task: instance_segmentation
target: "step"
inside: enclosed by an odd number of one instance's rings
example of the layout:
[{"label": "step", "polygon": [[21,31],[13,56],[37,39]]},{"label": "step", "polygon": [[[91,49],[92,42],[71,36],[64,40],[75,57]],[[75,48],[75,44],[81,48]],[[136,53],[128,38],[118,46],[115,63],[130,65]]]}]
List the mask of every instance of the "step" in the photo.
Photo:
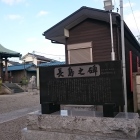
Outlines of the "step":
[{"label": "step", "polygon": [[5,86],[14,91],[14,93],[19,93],[17,92],[21,93],[19,92],[24,92],[24,90],[15,84],[13,83],[4,83]]}]

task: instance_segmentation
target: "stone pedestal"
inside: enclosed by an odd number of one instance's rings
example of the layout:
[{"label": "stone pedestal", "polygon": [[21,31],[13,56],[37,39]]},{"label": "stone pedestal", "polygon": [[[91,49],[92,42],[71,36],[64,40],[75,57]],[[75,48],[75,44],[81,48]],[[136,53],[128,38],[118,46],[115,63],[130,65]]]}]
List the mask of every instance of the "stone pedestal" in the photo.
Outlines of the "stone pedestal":
[{"label": "stone pedestal", "polygon": [[38,113],[40,112],[35,112],[28,115],[27,124],[27,128],[22,130],[22,135],[23,133],[24,140],[77,140],[106,140],[104,139],[111,140],[129,140],[127,139],[134,140],[138,139],[140,140],[139,133],[140,121],[139,117],[137,113],[130,113],[124,114],[125,113],[120,113],[114,118],[110,118],[102,117],[101,118],[102,114],[101,112],[89,111],[69,111],[68,116],[61,116],[59,112],[50,115],[42,114]]},{"label": "stone pedestal", "polygon": [[64,110],[69,110],[82,111],[95,111],[96,110],[96,106],[92,105],[61,105],[61,109]]}]

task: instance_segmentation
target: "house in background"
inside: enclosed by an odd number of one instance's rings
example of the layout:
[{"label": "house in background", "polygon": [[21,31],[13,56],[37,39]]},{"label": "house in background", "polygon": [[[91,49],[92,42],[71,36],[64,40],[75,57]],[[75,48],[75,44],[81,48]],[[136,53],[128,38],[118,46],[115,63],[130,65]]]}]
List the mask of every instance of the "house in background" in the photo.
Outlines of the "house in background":
[{"label": "house in background", "polygon": [[[20,81],[21,81],[23,77],[27,77],[28,81],[31,77],[31,76],[35,75],[36,77],[36,66],[32,63],[30,64],[20,64],[16,65],[8,66],[8,81],[11,82],[16,83],[20,83]],[[3,68],[3,72],[5,72],[5,68]]]},{"label": "house in background", "polygon": [[[7,66],[19,65],[20,63],[15,61],[7,60]],[[5,67],[5,62],[3,62],[3,66]]]},{"label": "house in background", "polygon": [[28,64],[32,63],[36,65],[37,66],[39,64],[48,62],[55,61],[53,59],[47,58],[43,56],[32,53],[28,53],[25,55],[20,59],[24,62],[22,63]]},{"label": "house in background", "polygon": [[[39,83],[39,67],[45,67],[52,66],[56,66],[65,64],[65,62],[55,61],[52,62],[42,63],[38,65],[37,66],[36,72],[37,82],[37,88],[39,89],[40,88]],[[44,75],[47,77],[47,74]]]},{"label": "house in background", "polygon": [[[24,76],[27,77],[28,81],[33,75],[36,76],[37,87],[39,90],[39,67],[49,66],[62,65],[66,63],[64,62],[57,61],[53,61],[51,62],[44,63],[38,64],[36,67],[36,65],[32,63],[28,64],[24,63],[26,64],[21,64],[8,66],[8,81],[11,82],[16,83],[20,83],[20,82]],[[5,72],[5,68],[3,68],[3,72]]]},{"label": "house in background", "polygon": [[[20,83],[20,81],[21,81],[23,77],[25,77],[29,80],[33,75],[36,76],[36,79],[38,87],[39,89],[39,72],[38,67],[43,66],[48,66],[57,65],[66,64],[63,62],[57,61],[53,59],[47,58],[43,56],[32,53],[27,53],[26,55],[21,58],[22,62],[22,63],[15,62],[11,61],[8,60],[8,64],[6,65],[8,65],[7,69],[8,73],[8,81],[11,82],[16,83]],[[3,68],[3,72],[5,73],[5,68]]]}]

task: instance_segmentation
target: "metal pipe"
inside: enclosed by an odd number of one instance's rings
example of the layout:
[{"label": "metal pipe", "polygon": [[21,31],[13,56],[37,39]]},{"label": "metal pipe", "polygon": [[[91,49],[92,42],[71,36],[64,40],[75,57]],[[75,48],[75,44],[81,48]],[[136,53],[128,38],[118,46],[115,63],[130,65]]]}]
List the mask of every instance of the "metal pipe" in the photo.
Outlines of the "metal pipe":
[{"label": "metal pipe", "polygon": [[124,34],[124,26],[123,11],[123,0],[120,0],[120,8],[121,22],[121,37],[122,51],[122,61],[123,75],[123,81],[124,95],[125,106],[124,107],[124,111],[127,112],[127,95],[126,80],[126,69],[125,54],[125,49]]},{"label": "metal pipe", "polygon": [[114,46],[113,35],[113,31],[112,22],[112,18],[111,11],[109,12],[110,18],[110,26],[111,40],[111,60],[115,61],[113,60],[115,60],[115,55]]}]

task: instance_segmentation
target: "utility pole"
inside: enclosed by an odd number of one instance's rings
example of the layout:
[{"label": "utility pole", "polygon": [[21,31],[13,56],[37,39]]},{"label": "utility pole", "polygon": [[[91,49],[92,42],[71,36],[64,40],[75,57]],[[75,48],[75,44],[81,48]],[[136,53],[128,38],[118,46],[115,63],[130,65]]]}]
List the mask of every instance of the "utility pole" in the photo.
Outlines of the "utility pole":
[{"label": "utility pole", "polygon": [[124,111],[127,112],[127,94],[126,79],[126,69],[125,54],[125,49],[124,34],[124,26],[123,11],[123,0],[120,0],[120,8],[121,22],[121,38],[122,52],[122,60],[123,74],[123,86],[124,90],[123,88],[124,94],[124,100],[125,102]]}]

